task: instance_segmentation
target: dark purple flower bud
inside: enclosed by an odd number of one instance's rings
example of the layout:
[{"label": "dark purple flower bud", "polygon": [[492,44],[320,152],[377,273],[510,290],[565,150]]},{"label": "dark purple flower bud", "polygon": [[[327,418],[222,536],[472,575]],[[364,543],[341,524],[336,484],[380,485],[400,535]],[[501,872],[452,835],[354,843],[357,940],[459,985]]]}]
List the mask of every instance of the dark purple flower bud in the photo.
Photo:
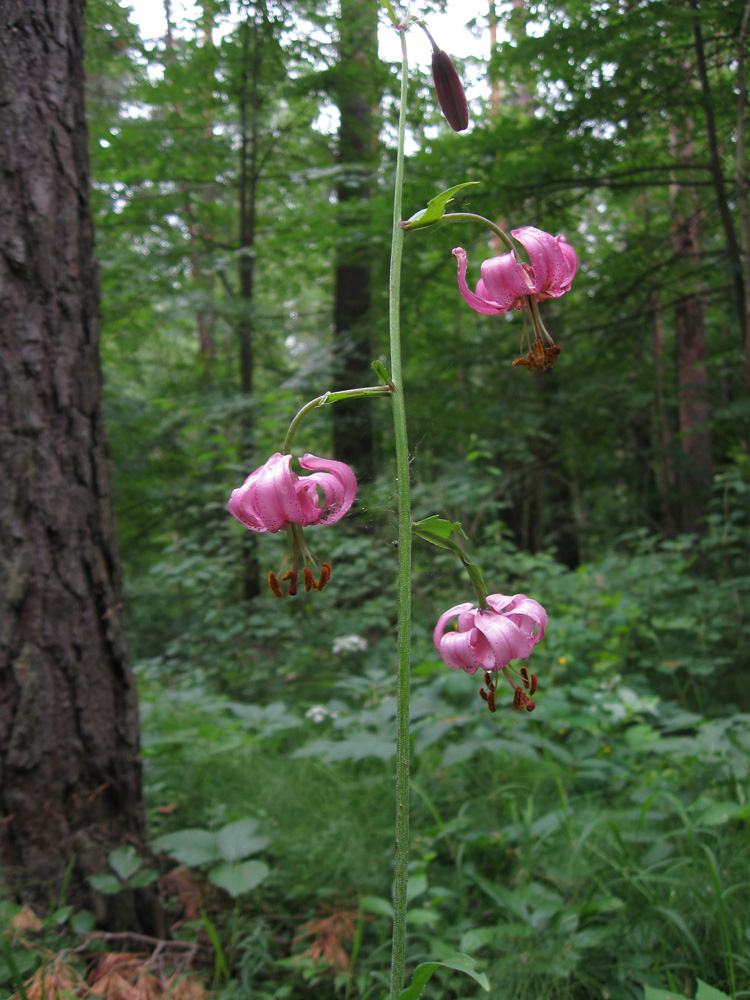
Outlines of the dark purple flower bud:
[{"label": "dark purple flower bud", "polygon": [[455,131],[463,131],[469,126],[469,114],[467,102],[462,82],[449,55],[444,50],[434,49],[432,56],[432,72],[438,101],[443,114],[451,128]]}]

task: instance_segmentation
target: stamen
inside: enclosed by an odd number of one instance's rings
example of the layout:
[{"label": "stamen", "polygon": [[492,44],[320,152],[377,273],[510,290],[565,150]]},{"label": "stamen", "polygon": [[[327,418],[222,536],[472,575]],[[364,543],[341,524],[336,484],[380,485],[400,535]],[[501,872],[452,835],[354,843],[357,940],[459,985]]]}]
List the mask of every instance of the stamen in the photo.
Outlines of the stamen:
[{"label": "stamen", "polygon": [[280,581],[274,572],[270,571],[268,575],[268,581],[271,592],[278,598],[282,598],[282,590]]},{"label": "stamen", "polygon": [[493,686],[489,691],[487,699],[489,709],[491,713],[497,712],[496,711],[495,694],[495,690]]},{"label": "stamen", "polygon": [[488,701],[488,693],[483,687],[479,689],[480,698],[481,697],[484,701]]},{"label": "stamen", "polygon": [[305,588],[306,592],[317,589],[317,585],[312,572],[307,565],[304,569],[304,574]]},{"label": "stamen", "polygon": [[325,585],[329,582],[331,575],[331,566],[327,562],[322,565],[320,577],[317,583],[317,589],[322,590]]},{"label": "stamen", "polygon": [[514,694],[513,703],[513,710],[520,710],[523,700],[524,695],[522,690],[520,687],[516,687]]},{"label": "stamen", "polygon": [[524,666],[522,666],[519,671],[522,681],[524,688],[528,689],[530,687],[530,683],[528,669]]},{"label": "stamen", "polygon": [[537,676],[534,674],[531,675],[530,694],[532,695],[536,692],[538,685],[537,680]]}]

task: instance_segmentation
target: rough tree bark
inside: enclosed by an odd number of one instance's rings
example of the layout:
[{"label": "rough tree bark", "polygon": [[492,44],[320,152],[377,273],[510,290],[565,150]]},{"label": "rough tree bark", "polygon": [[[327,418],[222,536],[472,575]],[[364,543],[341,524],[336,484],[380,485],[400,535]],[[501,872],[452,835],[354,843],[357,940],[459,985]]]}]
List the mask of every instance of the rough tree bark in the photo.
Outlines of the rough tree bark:
[{"label": "rough tree bark", "polygon": [[[86,875],[106,869],[106,852],[127,842],[142,851],[145,839],[136,692],[123,630],[120,580],[107,449],[102,417],[98,319],[99,290],[91,227],[83,68],[83,0],[3,0],[0,4],[0,289],[0,585],[0,858],[6,881],[20,897],[46,905],[74,855],[77,859],[67,901],[92,905]],[[139,924],[154,927],[147,914]]]}]

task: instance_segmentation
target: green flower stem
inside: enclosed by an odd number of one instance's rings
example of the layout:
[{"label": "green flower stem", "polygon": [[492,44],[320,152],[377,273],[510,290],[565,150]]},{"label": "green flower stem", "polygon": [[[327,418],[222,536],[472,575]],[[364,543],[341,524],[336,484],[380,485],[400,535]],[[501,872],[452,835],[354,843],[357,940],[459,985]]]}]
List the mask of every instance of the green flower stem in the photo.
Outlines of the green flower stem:
[{"label": "green flower stem", "polygon": [[363,397],[392,395],[394,391],[394,386],[379,385],[354,389],[331,391],[313,399],[300,409],[292,421],[285,437],[282,454],[290,453],[293,438],[299,425],[307,414],[314,409],[332,403],[348,399]]},{"label": "green flower stem", "polygon": [[451,222],[471,222],[478,223],[493,231],[507,247],[511,252],[515,252],[516,248],[510,237],[499,227],[494,223],[484,217],[477,214],[469,213],[447,213],[442,216],[440,221]]},{"label": "green flower stem", "polygon": [[408,860],[409,846],[409,767],[410,735],[409,726],[411,589],[411,548],[412,542],[409,479],[409,463],[400,342],[400,293],[404,232],[401,226],[405,131],[408,88],[408,65],[404,22],[400,28],[402,59],[398,141],[394,197],[392,244],[389,290],[389,317],[391,370],[394,383],[393,407],[396,456],[399,560],[398,589],[396,799],[394,895],[394,916],[390,994],[390,1000],[395,1000],[403,988],[405,958]]}]

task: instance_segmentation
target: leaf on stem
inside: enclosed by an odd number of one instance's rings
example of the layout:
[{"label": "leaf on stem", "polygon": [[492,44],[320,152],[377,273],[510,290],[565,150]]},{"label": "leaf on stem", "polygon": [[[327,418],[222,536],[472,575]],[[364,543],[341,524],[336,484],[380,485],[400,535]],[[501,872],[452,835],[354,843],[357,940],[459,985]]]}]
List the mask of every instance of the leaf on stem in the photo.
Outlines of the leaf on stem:
[{"label": "leaf on stem", "polygon": [[444,967],[465,973],[475,980],[485,991],[489,991],[489,982],[484,974],[475,971],[476,963],[474,959],[464,954],[458,954],[440,962],[429,962],[421,964],[414,971],[411,984],[398,995],[398,1000],[419,1000],[425,985],[438,968]]},{"label": "leaf on stem", "polygon": [[455,531],[463,540],[468,540],[460,522],[451,522],[436,515],[433,515],[425,519],[411,524],[414,534],[426,541],[439,547],[453,549],[455,545],[450,539],[450,535]]},{"label": "leaf on stem", "polygon": [[394,385],[392,375],[385,367],[383,363],[379,360],[375,360],[371,363],[371,367],[377,375],[381,384],[389,388],[393,388]]},{"label": "leaf on stem", "polygon": [[478,181],[466,182],[454,186],[442,192],[427,202],[427,207],[417,212],[409,219],[400,224],[403,229],[409,231],[429,226],[440,220],[445,213],[446,206],[457,192],[469,186],[478,185]]},{"label": "leaf on stem", "polygon": [[389,0],[381,0],[381,6],[383,7],[394,26],[397,27],[399,23],[394,11],[392,5]]}]

